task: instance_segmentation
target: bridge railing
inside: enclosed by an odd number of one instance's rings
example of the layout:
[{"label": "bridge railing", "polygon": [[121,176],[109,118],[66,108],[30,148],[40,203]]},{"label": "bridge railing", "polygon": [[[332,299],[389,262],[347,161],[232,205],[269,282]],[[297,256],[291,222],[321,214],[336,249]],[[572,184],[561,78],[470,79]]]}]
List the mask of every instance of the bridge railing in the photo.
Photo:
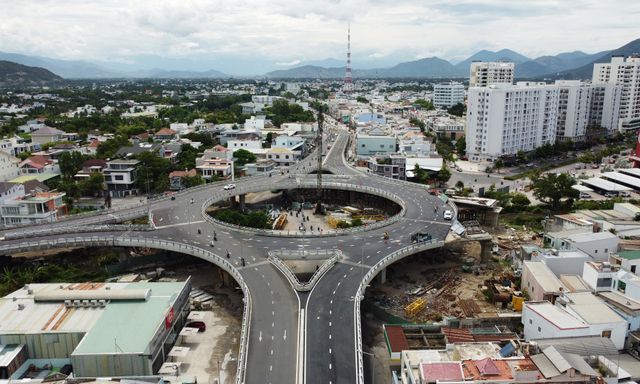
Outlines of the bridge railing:
[{"label": "bridge railing", "polygon": [[147,225],[128,225],[109,224],[105,225],[88,225],[76,227],[67,226],[59,227],[29,229],[8,233],[2,237],[2,240],[10,240],[34,237],[69,234],[70,233],[106,232],[141,231],[148,231],[153,229]]},{"label": "bridge railing", "polygon": [[292,254],[288,254],[288,250],[281,250],[279,251],[273,251],[269,252],[268,260],[287,278],[295,290],[303,292],[310,291],[324,274],[336,264],[339,258],[339,251],[323,251],[329,254],[333,255],[321,265],[314,273],[311,279],[307,282],[300,282],[296,275],[291,270],[277,255],[282,255],[286,254],[290,257],[293,256],[299,252],[305,252],[294,250]]},{"label": "bridge railing", "polygon": [[364,293],[368,285],[379,272],[381,270],[391,264],[405,257],[418,252],[434,248],[440,247],[444,245],[444,241],[433,239],[432,240],[410,245],[390,254],[376,263],[364,276],[354,297],[354,311],[355,335],[357,379],[357,384],[364,384],[363,356],[362,343],[362,330],[360,317],[361,305],[361,301],[364,297]]},{"label": "bridge railing", "polygon": [[[390,200],[396,203],[401,207],[401,211],[388,219],[371,224],[343,229],[309,232],[273,230],[244,227],[228,223],[215,219],[206,213],[206,209],[213,204],[222,200],[240,195],[264,190],[264,185],[254,185],[237,188],[233,192],[223,193],[217,192],[203,203],[201,208],[203,217],[211,223],[226,227],[237,231],[267,236],[286,237],[306,237],[337,236],[361,232],[381,228],[398,221],[403,217],[406,211],[406,207],[403,200],[392,194],[383,190],[367,186],[345,183],[328,181],[323,183],[323,186],[330,189],[339,189],[370,193]],[[287,179],[279,187],[279,189],[302,188],[316,188],[316,182],[312,180]]]},{"label": "bridge railing", "polygon": [[207,250],[191,245],[173,241],[123,236],[103,236],[96,235],[85,237],[61,237],[25,243],[0,243],[0,251],[7,251],[20,252],[59,247],[114,246],[139,247],[147,247],[167,250],[191,255],[214,263],[229,273],[237,282],[243,291],[244,295],[244,308],[236,378],[236,384],[244,384],[246,376],[246,358],[248,351],[248,340],[252,307],[251,296],[247,285],[239,271],[227,260]]}]

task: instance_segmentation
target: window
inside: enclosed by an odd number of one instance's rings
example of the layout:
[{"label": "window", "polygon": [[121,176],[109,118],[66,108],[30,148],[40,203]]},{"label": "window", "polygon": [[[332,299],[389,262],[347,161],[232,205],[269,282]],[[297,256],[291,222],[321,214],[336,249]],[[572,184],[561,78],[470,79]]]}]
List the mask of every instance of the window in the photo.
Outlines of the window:
[{"label": "window", "polygon": [[636,270],[636,265],[633,265],[630,267],[630,271],[635,274]]},{"label": "window", "polygon": [[612,330],[603,330],[601,334],[602,337],[607,338],[611,338],[612,332]]},{"label": "window", "polygon": [[541,332],[541,327],[539,327],[537,328],[538,332]]},{"label": "window", "polygon": [[124,180],[124,176],[122,175],[114,175],[114,179],[117,181],[121,181]]},{"label": "window", "polygon": [[529,323],[532,324],[532,319],[529,319]]}]

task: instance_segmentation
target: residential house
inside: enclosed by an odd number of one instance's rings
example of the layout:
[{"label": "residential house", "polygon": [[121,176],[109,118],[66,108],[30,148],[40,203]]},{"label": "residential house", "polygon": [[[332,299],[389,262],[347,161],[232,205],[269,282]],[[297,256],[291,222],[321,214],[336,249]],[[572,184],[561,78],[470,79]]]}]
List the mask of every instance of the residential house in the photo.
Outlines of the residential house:
[{"label": "residential house", "polygon": [[293,151],[287,148],[270,148],[266,153],[267,159],[273,161],[280,166],[286,166],[293,165],[301,159],[301,155],[300,151]]},{"label": "residential house", "polygon": [[3,201],[0,205],[0,214],[3,225],[10,226],[33,224],[44,222],[54,222],[61,216],[67,214],[67,207],[62,198],[67,194],[60,192],[43,192],[30,195],[20,196]]},{"label": "residential house", "polygon": [[190,169],[192,170],[178,171],[172,171],[169,175],[170,189],[174,191],[178,191],[183,189],[187,186],[184,185],[184,179],[188,177],[193,177],[197,176],[197,169]]},{"label": "residential house", "polygon": [[247,176],[251,176],[268,173],[274,170],[277,165],[275,161],[271,160],[260,160],[255,163],[250,163],[245,165],[246,173]]},{"label": "residential house", "polygon": [[116,153],[115,157],[129,158],[133,158],[141,153],[146,152],[151,152],[156,154],[160,156],[161,147],[162,147],[160,143],[153,143],[141,142],[131,146],[121,147]]},{"label": "residential house", "polygon": [[0,181],[4,182],[12,179],[20,175],[20,170],[19,163],[20,165],[20,160],[8,153],[0,150]]},{"label": "residential house", "polygon": [[170,141],[174,139],[177,132],[169,128],[163,128],[156,132],[154,136],[154,141],[158,142],[165,141]]},{"label": "residential house", "polygon": [[89,155],[94,156],[97,154],[97,150],[100,143],[100,141],[96,140],[92,140],[83,148],[85,148],[85,152]]},{"label": "residential house", "polygon": [[356,136],[356,151],[358,156],[363,157],[379,154],[388,154],[396,152],[397,141],[396,137],[387,135],[383,132],[378,130],[371,130],[369,134],[359,133]]},{"label": "residential house", "polygon": [[624,292],[616,291],[609,292],[599,292],[598,295],[603,301],[606,304],[615,312],[624,319],[629,323],[627,333],[636,331],[640,329],[640,300],[636,300],[628,296]]},{"label": "residential house", "polygon": [[57,165],[54,161],[49,159],[48,156],[40,155],[33,155],[19,163],[20,174],[32,174],[55,173],[59,173],[59,169]]},{"label": "residential house", "polygon": [[137,179],[137,166],[141,163],[137,160],[119,160],[112,160],[107,162],[103,172],[105,180],[110,196],[115,197],[124,197],[133,195],[137,195],[139,191],[136,185]]},{"label": "residential house", "polygon": [[614,289],[614,283],[619,270],[619,268],[611,265],[609,262],[592,262],[590,261],[585,263],[582,276],[583,280],[588,284],[593,291],[597,292],[606,291],[610,291]]},{"label": "residential house", "polygon": [[240,149],[244,149],[255,154],[259,153],[263,153],[262,140],[250,139],[252,140],[229,140],[227,143],[227,148],[232,151],[232,153]]},{"label": "residential house", "polygon": [[561,296],[567,289],[564,285],[548,267],[544,263],[532,261],[525,261],[522,274],[522,290],[526,290],[531,300],[536,301],[540,301],[545,300],[554,303],[557,297]]},{"label": "residential house", "polygon": [[621,268],[637,275],[640,275],[640,250],[629,250],[627,251],[621,251],[615,254],[610,255],[609,261],[613,266],[617,266]]},{"label": "residential house", "polygon": [[305,146],[306,140],[303,138],[298,136],[294,136],[280,135],[275,138],[272,143],[272,148],[285,148],[289,149],[293,151],[300,151],[303,155],[305,152]]},{"label": "residential house", "polygon": [[41,145],[46,143],[62,141],[63,140],[63,136],[65,132],[55,128],[51,127],[45,126],[32,133],[31,134],[31,139],[34,144],[39,144]]},{"label": "residential house", "polygon": [[107,166],[107,161],[102,159],[89,159],[83,163],[81,170],[74,175],[74,179],[79,181],[85,179],[89,178],[92,174],[97,173],[102,173]]},{"label": "residential house", "polygon": [[547,301],[531,301],[523,303],[522,322],[524,326],[524,336],[527,341],[541,339],[564,338],[586,336],[596,336],[609,338],[618,349],[623,349],[628,326],[627,322],[610,308],[601,300],[591,293],[566,293],[558,299],[555,305]]},{"label": "residential house", "polygon": [[265,128],[265,119],[263,118],[258,117],[254,116],[249,117],[251,118],[245,120],[244,127],[244,131],[247,132],[252,132],[256,133],[260,135],[262,130]]},{"label": "residential house", "polygon": [[233,161],[228,159],[222,158],[205,158],[203,157],[196,159],[196,168],[203,178],[209,180],[215,177],[224,178],[230,177],[233,170]]},{"label": "residential house", "polygon": [[206,149],[203,154],[202,159],[207,159],[220,158],[224,159],[229,160],[233,159],[233,150],[227,148],[221,145],[217,145],[210,149]]},{"label": "residential house", "polygon": [[25,186],[21,184],[17,183],[7,182],[0,182],[0,205],[6,200],[16,199],[16,197],[20,197],[25,195]]},{"label": "residential house", "polygon": [[619,242],[619,238],[614,234],[607,231],[594,233],[590,231],[583,231],[581,228],[570,232],[565,231],[557,232],[549,232],[545,234],[543,240],[544,244],[554,249],[561,250],[579,250],[589,255],[596,261],[607,261],[610,253],[617,252]]}]

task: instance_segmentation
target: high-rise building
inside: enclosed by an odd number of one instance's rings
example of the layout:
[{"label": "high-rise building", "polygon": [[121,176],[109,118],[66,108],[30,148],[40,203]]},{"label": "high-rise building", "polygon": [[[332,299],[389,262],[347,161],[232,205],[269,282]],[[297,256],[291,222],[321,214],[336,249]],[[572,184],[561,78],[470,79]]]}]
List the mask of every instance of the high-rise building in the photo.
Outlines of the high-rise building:
[{"label": "high-rise building", "polygon": [[472,62],[470,68],[470,76],[469,87],[485,87],[494,84],[512,84],[514,79],[514,71],[515,65],[511,62]]},{"label": "high-rise building", "polygon": [[591,84],[591,102],[589,114],[589,121],[588,126],[592,129],[599,127],[603,128],[606,134],[612,134],[618,131],[621,98],[622,92],[622,85],[610,83],[604,83],[600,84]]},{"label": "high-rise building", "polygon": [[449,83],[436,84],[434,87],[434,92],[433,103],[435,107],[440,108],[448,108],[459,103],[464,103],[464,94],[465,88],[463,84],[456,82],[447,82]]},{"label": "high-rise building", "polygon": [[622,56],[613,56],[610,63],[600,63],[594,64],[593,73],[593,84],[616,84],[621,86],[620,104],[619,113],[618,128],[620,131],[640,129],[640,56],[633,56],[626,58]]},{"label": "high-rise building", "polygon": [[493,160],[504,155],[514,155],[521,151],[527,152],[545,144],[555,144],[559,95],[559,87],[542,83],[519,82],[515,85],[505,84],[496,84],[483,87],[471,87],[468,92],[467,99],[467,130],[466,141],[469,160],[474,161]]},{"label": "high-rise building", "polygon": [[582,141],[586,138],[589,121],[589,114],[591,105],[592,89],[591,84],[581,82],[577,80],[573,81],[560,80],[555,83],[559,90],[556,136],[556,141],[564,141],[568,140],[577,141]]}]

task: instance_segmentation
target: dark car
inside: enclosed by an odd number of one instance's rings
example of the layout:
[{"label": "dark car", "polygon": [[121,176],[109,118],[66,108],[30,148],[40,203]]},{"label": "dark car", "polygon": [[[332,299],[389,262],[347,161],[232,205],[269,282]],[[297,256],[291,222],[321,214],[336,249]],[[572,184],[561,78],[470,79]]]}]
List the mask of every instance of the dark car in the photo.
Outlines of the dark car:
[{"label": "dark car", "polygon": [[184,326],[186,327],[193,328],[197,328],[198,330],[198,332],[204,332],[206,329],[206,324],[202,321],[191,321]]}]

